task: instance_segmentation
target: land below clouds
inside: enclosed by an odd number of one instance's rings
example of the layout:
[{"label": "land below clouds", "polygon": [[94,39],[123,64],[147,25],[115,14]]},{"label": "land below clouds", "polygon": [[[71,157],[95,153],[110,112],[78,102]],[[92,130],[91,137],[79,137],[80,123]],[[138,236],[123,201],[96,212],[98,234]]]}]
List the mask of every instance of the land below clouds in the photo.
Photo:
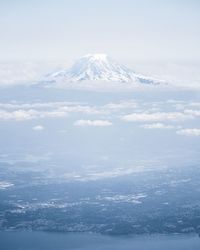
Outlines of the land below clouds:
[{"label": "land below clouds", "polygon": [[63,232],[93,232],[117,235],[123,234],[182,233],[199,233],[200,217],[199,192],[199,99],[199,92],[176,89],[145,88],[145,90],[103,92],[83,90],[68,90],[49,88],[16,86],[2,89],[0,94],[1,118],[0,131],[1,135],[0,196],[0,224],[1,230],[35,230]]}]

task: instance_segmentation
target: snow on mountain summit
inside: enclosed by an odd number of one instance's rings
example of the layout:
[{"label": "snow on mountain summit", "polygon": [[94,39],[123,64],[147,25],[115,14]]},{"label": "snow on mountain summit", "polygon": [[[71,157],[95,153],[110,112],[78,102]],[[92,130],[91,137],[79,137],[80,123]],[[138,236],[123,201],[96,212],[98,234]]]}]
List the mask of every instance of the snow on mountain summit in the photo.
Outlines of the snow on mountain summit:
[{"label": "snow on mountain summit", "polygon": [[133,71],[125,66],[115,61],[111,58],[105,54],[89,54],[84,56],[74,63],[70,69],[59,71],[52,74],[48,75],[47,82],[59,82],[66,83],[70,82],[91,81],[117,82],[133,83],[131,82],[139,83],[154,84],[158,84],[159,82],[153,79],[137,74]]}]

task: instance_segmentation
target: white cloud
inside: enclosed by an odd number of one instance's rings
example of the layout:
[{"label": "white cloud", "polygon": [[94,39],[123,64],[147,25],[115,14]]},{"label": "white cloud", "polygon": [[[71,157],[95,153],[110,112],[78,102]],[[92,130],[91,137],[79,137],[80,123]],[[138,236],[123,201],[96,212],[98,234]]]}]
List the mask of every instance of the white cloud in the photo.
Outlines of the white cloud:
[{"label": "white cloud", "polygon": [[134,113],[127,115],[126,115],[121,118],[123,121],[130,122],[153,122],[170,121],[182,121],[188,119],[192,119],[193,117],[192,115],[186,114],[179,112],[157,112],[153,113]]},{"label": "white cloud", "polygon": [[14,120],[19,121],[33,119],[33,118],[35,115],[33,110],[26,111],[24,110],[18,110],[11,112],[6,111],[4,110],[0,110],[0,120]]},{"label": "white cloud", "polygon": [[[0,120],[9,121],[9,120],[18,121],[23,121],[35,119],[49,118],[66,117],[71,114],[80,114],[81,117],[78,119],[92,119],[89,117],[82,117],[83,115],[90,116],[95,116],[95,119],[102,120],[102,119],[109,120],[116,115],[126,122],[158,123],[173,122],[179,121],[183,121],[194,118],[198,118],[200,116],[200,112],[197,107],[196,109],[189,108],[182,111],[172,111],[168,112],[162,111],[165,106],[163,107],[164,103],[160,102],[154,103],[144,103],[133,100],[129,100],[127,101],[122,101],[110,103],[101,106],[87,105],[86,103],[74,102],[36,102],[24,103],[20,102],[0,103]],[[168,109],[174,108],[174,105],[170,106],[170,103],[168,103]],[[131,109],[133,113],[128,114]],[[146,124],[143,128],[147,128]],[[100,117],[102,114],[104,118]]]},{"label": "white cloud", "polygon": [[40,131],[44,130],[44,127],[41,125],[37,125],[32,128],[32,129],[36,131]]},{"label": "white cloud", "polygon": [[62,111],[70,113],[74,112],[75,113],[81,113],[89,115],[101,114],[105,114],[106,112],[104,110],[98,109],[96,107],[84,105],[75,105],[73,106],[64,106],[59,108],[60,111]]},{"label": "white cloud", "polygon": [[136,101],[132,100],[128,101],[123,101],[116,103],[109,103],[104,106],[106,107],[104,108],[109,109],[113,111],[118,111],[124,109],[131,109],[136,108],[138,107],[138,103]]},{"label": "white cloud", "polygon": [[0,65],[0,80],[1,78],[0,86],[24,85],[30,85],[37,82],[38,81],[46,74],[50,72],[56,68],[61,66],[61,64],[59,63],[50,62],[46,63],[42,62],[36,62],[38,63],[28,61],[26,62],[1,62]]},{"label": "white cloud", "polygon": [[46,111],[40,111],[32,109],[28,110],[24,110],[18,109],[20,110],[10,111],[0,110],[0,120],[5,120],[3,121],[12,120],[19,121],[23,121],[40,118],[50,118],[59,117],[63,117],[67,116],[67,113],[63,111],[58,110]]},{"label": "white cloud", "polygon": [[142,128],[147,129],[171,129],[175,128],[175,127],[171,125],[167,125],[162,123],[150,123],[152,124],[147,124],[141,125]]},{"label": "white cloud", "polygon": [[17,119],[16,115],[18,113],[22,115],[26,116],[31,119],[39,117],[43,118],[44,117],[65,116],[68,114],[73,113],[79,113],[89,115],[94,115],[105,114],[109,113],[109,110],[104,108],[104,106],[96,107],[97,106],[82,105],[78,103],[74,102],[58,102],[30,103],[26,103],[12,102],[10,103],[0,103],[0,119],[4,120],[8,120],[11,119],[15,120]]},{"label": "white cloud", "polygon": [[196,128],[191,128],[193,129],[183,129],[179,130],[176,132],[178,135],[193,136],[200,136],[200,129]]},{"label": "white cloud", "polygon": [[80,105],[80,103],[74,102],[41,102],[29,103],[17,102],[13,102],[7,103],[1,102],[0,104],[0,108],[7,109],[44,109],[57,108],[65,106],[73,107],[74,106]]},{"label": "white cloud", "polygon": [[110,121],[106,120],[78,120],[73,124],[76,126],[96,126],[98,127],[111,126],[112,124]]},{"label": "white cloud", "polygon": [[186,109],[188,110],[184,110],[184,113],[189,114],[195,116],[200,116],[200,110]]}]

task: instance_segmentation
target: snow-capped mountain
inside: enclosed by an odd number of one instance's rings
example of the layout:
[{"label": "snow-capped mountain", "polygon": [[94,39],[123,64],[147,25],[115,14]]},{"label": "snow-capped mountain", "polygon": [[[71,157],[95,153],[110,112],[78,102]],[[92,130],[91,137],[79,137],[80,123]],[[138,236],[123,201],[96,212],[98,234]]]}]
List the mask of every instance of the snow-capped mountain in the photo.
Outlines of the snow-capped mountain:
[{"label": "snow-capped mountain", "polygon": [[125,66],[120,64],[109,57],[105,54],[91,54],[84,56],[77,61],[70,69],[59,71],[48,75],[44,81],[53,83],[51,82],[57,83],[55,82],[64,83],[74,82],[87,81],[93,81],[116,82],[134,83],[153,84],[160,84],[159,80],[158,80],[141,75],[137,74],[133,71]]}]

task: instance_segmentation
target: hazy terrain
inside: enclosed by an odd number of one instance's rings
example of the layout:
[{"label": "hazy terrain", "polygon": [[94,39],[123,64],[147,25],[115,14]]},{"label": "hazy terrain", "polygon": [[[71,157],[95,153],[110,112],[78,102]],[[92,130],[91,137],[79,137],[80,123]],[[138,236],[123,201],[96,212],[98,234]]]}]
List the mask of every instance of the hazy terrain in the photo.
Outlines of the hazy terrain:
[{"label": "hazy terrain", "polygon": [[96,91],[92,90],[44,88],[39,85],[30,87],[18,86],[2,88],[0,96],[1,100],[0,107],[1,158],[0,169],[0,230],[20,230],[25,229],[62,232],[96,232],[106,234],[187,233],[200,233],[200,221],[199,157],[200,144],[199,139],[200,131],[199,124],[200,112],[199,91],[179,88],[149,86],[121,91],[112,90]]}]

